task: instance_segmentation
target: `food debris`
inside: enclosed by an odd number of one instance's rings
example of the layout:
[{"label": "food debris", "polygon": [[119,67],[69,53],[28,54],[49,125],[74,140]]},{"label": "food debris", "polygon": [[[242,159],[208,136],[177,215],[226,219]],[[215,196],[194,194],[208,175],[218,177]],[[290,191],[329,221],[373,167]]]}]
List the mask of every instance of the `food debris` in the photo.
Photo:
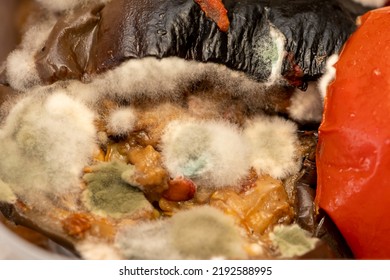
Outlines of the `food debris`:
[{"label": "food debris", "polygon": [[191,199],[194,197],[196,190],[196,186],[194,182],[189,179],[182,177],[178,177],[168,181],[168,189],[162,194],[165,199],[178,202],[179,201],[186,201]]},{"label": "food debris", "polygon": [[77,239],[82,239],[84,238],[86,233],[91,227],[91,219],[88,214],[80,213],[74,213],[76,214],[72,214],[64,220],[62,222],[63,229],[68,235],[73,237]]}]

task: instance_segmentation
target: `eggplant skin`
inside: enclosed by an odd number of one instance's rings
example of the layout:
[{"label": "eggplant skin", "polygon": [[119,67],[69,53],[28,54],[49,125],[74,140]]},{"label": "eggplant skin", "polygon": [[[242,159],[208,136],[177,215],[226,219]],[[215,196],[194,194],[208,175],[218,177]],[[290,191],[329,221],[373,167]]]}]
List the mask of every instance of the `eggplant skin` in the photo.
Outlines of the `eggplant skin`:
[{"label": "eggplant skin", "polygon": [[[272,69],[272,61],[269,56],[261,53],[261,49],[274,49],[274,43],[271,34],[271,28],[275,28],[285,36],[285,52],[281,74],[294,85],[300,86],[306,80],[314,79],[323,73],[327,56],[340,51],[345,41],[356,28],[355,17],[364,12],[364,8],[348,0],[241,0],[224,0],[223,2],[228,11],[230,26],[227,32],[220,31],[217,26],[200,8],[193,0],[113,0],[104,6],[94,7],[68,15],[58,21],[47,41],[45,46],[36,56],[36,64],[41,78],[44,82],[49,83],[59,80],[75,78],[79,79],[95,73],[100,73],[112,68],[129,59],[148,57],[162,58],[176,56],[184,59],[223,64],[232,69],[246,73],[249,77],[263,83],[270,77]],[[76,43],[69,38],[78,38]]]}]

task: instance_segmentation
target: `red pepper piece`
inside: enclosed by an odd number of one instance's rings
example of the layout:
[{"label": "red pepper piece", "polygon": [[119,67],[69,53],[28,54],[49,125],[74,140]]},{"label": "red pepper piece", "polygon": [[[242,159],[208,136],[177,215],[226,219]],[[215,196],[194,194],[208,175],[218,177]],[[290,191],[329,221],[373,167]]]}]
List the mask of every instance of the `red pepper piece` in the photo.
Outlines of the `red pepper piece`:
[{"label": "red pepper piece", "polygon": [[226,32],[228,31],[230,24],[230,22],[227,15],[227,11],[222,2],[222,0],[194,0],[201,8],[205,13],[207,17],[208,17],[213,20],[221,31]]},{"label": "red pepper piece", "polygon": [[334,221],[347,241],[356,257],[364,259],[390,259],[390,253],[390,84],[390,6],[371,11],[361,17],[361,24],[345,45],[335,66],[336,70],[336,79],[329,85],[325,103],[324,118],[319,130],[319,141],[317,151],[318,185],[316,201],[320,207],[324,209]]}]

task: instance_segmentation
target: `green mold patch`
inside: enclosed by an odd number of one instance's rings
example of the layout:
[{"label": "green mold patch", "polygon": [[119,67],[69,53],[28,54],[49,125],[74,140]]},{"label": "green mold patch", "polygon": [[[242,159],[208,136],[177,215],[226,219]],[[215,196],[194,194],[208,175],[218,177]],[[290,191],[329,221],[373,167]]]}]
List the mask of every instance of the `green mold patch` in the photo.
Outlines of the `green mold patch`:
[{"label": "green mold patch", "polygon": [[314,249],[319,239],[311,237],[310,233],[304,230],[297,225],[293,224],[288,226],[281,225],[275,227],[273,232],[270,234],[270,238],[273,243],[279,250],[283,258],[291,258],[301,256],[310,251]]},{"label": "green mold patch", "polygon": [[114,218],[121,218],[125,216],[132,217],[136,217],[144,213],[153,211],[153,208],[149,201],[144,196],[143,192],[133,185],[129,184],[134,173],[134,166],[123,163],[122,162],[114,161],[115,162],[101,163],[91,168],[93,172],[85,174],[83,178],[87,185],[87,188],[84,194],[84,203],[91,211],[104,216],[110,216]]},{"label": "green mold patch", "polygon": [[214,258],[239,259],[244,259],[248,257],[243,249],[243,240],[236,225],[231,217],[216,209],[208,206],[204,206],[181,212],[173,216],[171,220],[172,224],[171,229],[171,235],[173,246],[180,254],[190,259],[207,259]]}]

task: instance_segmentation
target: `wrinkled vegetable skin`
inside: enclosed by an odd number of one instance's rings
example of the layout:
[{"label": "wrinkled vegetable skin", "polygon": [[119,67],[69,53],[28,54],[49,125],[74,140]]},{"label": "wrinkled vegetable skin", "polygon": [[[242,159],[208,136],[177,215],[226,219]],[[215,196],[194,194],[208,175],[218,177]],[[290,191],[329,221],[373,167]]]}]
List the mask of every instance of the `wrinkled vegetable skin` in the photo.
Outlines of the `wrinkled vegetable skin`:
[{"label": "wrinkled vegetable skin", "polygon": [[350,246],[356,258],[363,259],[390,259],[390,241],[389,237],[390,223],[389,216],[390,206],[390,178],[389,174],[390,158],[390,128],[389,123],[390,101],[389,95],[390,91],[390,32],[388,28],[390,24],[390,7],[370,11],[361,18],[361,26],[350,38],[344,48],[336,65],[336,79],[329,85],[325,103],[324,118],[319,130],[319,138],[317,154],[318,185],[316,199],[318,206],[325,210],[334,221]]},{"label": "wrinkled vegetable skin", "polygon": [[[98,6],[61,19],[53,30],[45,47],[37,56],[37,65],[42,80],[49,82],[71,78],[83,79],[90,74],[102,72],[113,68],[128,59],[152,56],[159,58],[174,56],[202,62],[214,62],[226,65],[232,69],[242,71],[256,80],[263,82],[267,80],[271,74],[270,58],[258,53],[263,46],[273,47],[270,35],[271,24],[286,37],[284,62],[281,73],[294,85],[301,86],[306,79],[312,79],[323,73],[327,56],[339,51],[342,45],[355,28],[355,16],[360,8],[348,1],[326,0],[285,1],[223,0],[231,24],[227,32],[220,31],[215,22],[208,18],[193,0],[135,0],[131,1],[121,0],[113,0],[104,7]],[[79,38],[75,42],[68,38]],[[346,9],[345,2],[349,3]]]}]

